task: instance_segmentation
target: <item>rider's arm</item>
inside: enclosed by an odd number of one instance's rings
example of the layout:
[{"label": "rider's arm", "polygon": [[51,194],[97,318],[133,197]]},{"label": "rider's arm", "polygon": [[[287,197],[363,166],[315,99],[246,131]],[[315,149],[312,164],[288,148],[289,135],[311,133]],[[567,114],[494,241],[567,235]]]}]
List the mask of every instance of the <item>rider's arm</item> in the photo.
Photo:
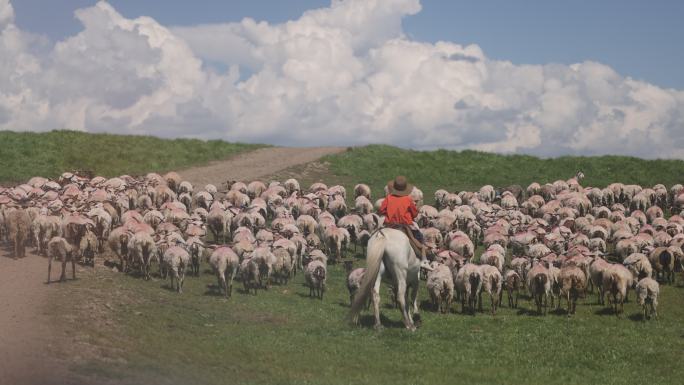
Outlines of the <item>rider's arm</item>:
[{"label": "rider's arm", "polygon": [[388,200],[386,196],[382,203],[380,208],[378,211],[378,215],[385,216],[387,215],[387,208]]},{"label": "rider's arm", "polygon": [[418,210],[413,200],[414,199],[410,199],[408,210],[412,217],[412,219],[415,219],[418,213]]}]

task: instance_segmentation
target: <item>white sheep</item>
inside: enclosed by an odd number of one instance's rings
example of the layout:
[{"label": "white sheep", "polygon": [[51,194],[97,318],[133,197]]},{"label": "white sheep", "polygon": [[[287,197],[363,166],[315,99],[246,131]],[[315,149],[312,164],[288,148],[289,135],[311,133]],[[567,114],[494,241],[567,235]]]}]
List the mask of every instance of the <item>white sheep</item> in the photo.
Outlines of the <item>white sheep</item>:
[{"label": "white sheep", "polygon": [[62,282],[66,280],[66,264],[70,259],[72,267],[72,279],[75,279],[75,258],[73,254],[73,246],[69,244],[65,238],[59,237],[54,237],[47,243],[48,263],[48,273],[47,284],[51,283],[51,270],[52,260],[56,259],[62,263],[62,268],[60,278]]},{"label": "white sheep", "polygon": [[[522,285],[523,280],[516,270],[510,269],[504,273],[503,280],[504,285],[507,292],[508,296],[509,307],[513,308],[517,308],[519,294],[519,290]],[[515,298],[512,296],[515,291]]]},{"label": "white sheep", "polygon": [[447,265],[436,262],[431,263],[432,270],[428,272],[427,277],[426,286],[434,307],[437,310],[444,314],[448,313],[450,310],[454,292],[454,285],[452,272]]},{"label": "white sheep", "polygon": [[637,299],[637,303],[642,306],[643,312],[643,320],[650,318],[652,314],[656,320],[657,318],[657,303],[659,292],[659,285],[654,279],[647,277],[640,280],[637,284],[635,288]]},{"label": "white sheep", "polygon": [[479,268],[482,279],[482,290],[479,294],[479,308],[482,312],[482,301],[481,296],[483,290],[489,294],[491,302],[491,309],[492,315],[496,315],[496,310],[499,304],[502,287],[502,276],[499,270],[496,266],[486,265],[480,265]]},{"label": "white sheep", "polygon": [[[576,307],[576,302],[581,293],[583,293],[586,287],[587,278],[583,270],[575,265],[569,265],[562,268],[559,273],[559,283],[561,295],[565,297],[568,303],[567,315],[569,316],[575,313]],[[559,306],[560,304],[560,298],[559,300]]]},{"label": "white sheep", "polygon": [[537,263],[531,268],[527,274],[527,284],[530,294],[534,300],[539,314],[542,314],[542,306],[544,306],[544,316],[546,312],[548,298],[551,294],[551,278],[548,269],[544,267],[541,263]]},{"label": "white sheep", "polygon": [[602,277],[603,278],[602,287],[603,291],[609,293],[609,302],[614,311],[615,315],[618,316],[624,311],[624,302],[627,297],[629,287],[631,287],[633,283],[632,273],[622,265],[618,264],[612,264],[604,270]]},{"label": "white sheep", "polygon": [[348,264],[347,278],[346,282],[349,293],[350,299],[350,305],[351,305],[356,294],[359,289],[365,273],[366,269],[364,268],[358,268],[351,271],[352,265]]},{"label": "white sheep", "polygon": [[313,260],[306,266],[305,273],[305,277],[307,284],[310,288],[309,295],[311,297],[315,296],[318,298],[323,299],[323,294],[326,288],[326,282],[327,270],[326,265],[322,262],[318,260]]},{"label": "white sheep", "polygon": [[130,236],[127,247],[130,259],[139,263],[141,270],[141,274],[145,280],[150,280],[150,265],[151,259],[155,257],[156,253],[156,245],[153,239],[147,232],[139,231]]},{"label": "white sheep", "polygon": [[[186,268],[190,263],[191,258],[190,255],[186,249],[180,246],[170,246],[163,255],[163,262],[162,262],[170,273],[171,288],[176,290],[178,293],[182,293],[182,290]],[[174,288],[174,278],[176,282],[176,286]]]},{"label": "white sheep", "polygon": [[478,266],[467,262],[463,267],[456,272],[454,278],[454,283],[456,291],[461,299],[462,306],[461,313],[465,312],[466,301],[467,301],[469,310],[474,315],[475,306],[482,287],[482,277]]},{"label": "white sheep", "polygon": [[239,257],[230,247],[223,246],[215,249],[213,251],[209,257],[208,261],[217,277],[219,290],[223,290],[227,299],[232,296],[232,291],[233,281],[237,273],[240,266]]}]

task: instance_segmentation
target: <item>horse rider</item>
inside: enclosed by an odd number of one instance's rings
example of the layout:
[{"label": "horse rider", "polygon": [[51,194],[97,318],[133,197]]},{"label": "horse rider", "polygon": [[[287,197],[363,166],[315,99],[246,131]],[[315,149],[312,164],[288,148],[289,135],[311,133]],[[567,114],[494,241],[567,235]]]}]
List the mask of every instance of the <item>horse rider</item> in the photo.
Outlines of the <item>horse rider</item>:
[{"label": "horse rider", "polygon": [[414,185],[409,184],[404,176],[397,176],[393,181],[389,181],[387,185],[388,193],[383,202],[377,214],[385,216],[384,226],[401,230],[410,231],[414,238],[419,244],[411,243],[420,251],[419,257],[423,266],[428,264],[426,253],[426,247],[424,244],[424,238],[414,220],[418,213],[418,209],[410,195]]}]

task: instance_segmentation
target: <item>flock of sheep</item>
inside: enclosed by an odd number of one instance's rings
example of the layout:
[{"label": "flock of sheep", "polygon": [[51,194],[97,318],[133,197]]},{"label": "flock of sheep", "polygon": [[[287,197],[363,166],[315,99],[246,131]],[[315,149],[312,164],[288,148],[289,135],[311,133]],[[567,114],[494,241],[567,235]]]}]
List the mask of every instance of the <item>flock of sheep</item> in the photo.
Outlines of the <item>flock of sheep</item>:
[{"label": "flock of sheep", "polygon": [[[11,243],[15,258],[24,257],[26,244],[34,246],[38,253],[48,256],[48,284],[54,258],[62,263],[61,281],[66,279],[66,264],[71,261],[73,278],[77,262],[94,265],[96,257],[108,249],[116,256],[120,272],[136,272],[144,279],[150,279],[152,263],[157,263],[159,276],[171,279],[171,286],[181,293],[186,271],[199,276],[201,259],[205,257],[215,272],[220,290],[230,298],[234,279],[238,277],[247,293],[276,284],[284,284],[301,271],[313,297],[324,298],[328,264],[340,262],[346,249],[364,247],[372,233],[382,226],[383,218],[375,213],[382,199],[372,202],[370,187],[361,183],[353,188],[353,207],[348,207],[345,187],[315,183],[303,191],[295,178],[281,182],[229,182],[225,192],[210,184],[200,190],[172,172],[162,176],[153,172],[143,177],[88,178],[65,172],[57,181],[36,177],[14,188],[0,189],[0,239]],[[605,303],[605,296],[618,316],[630,289],[634,289],[645,318],[656,315],[659,282],[674,283],[674,271],[684,258],[684,218],[676,214],[684,210],[684,189],[683,185],[644,187],[614,183],[602,189],[580,186],[581,172],[573,179],[542,185],[533,182],[525,191],[518,185],[498,190],[487,185],[474,192],[435,191],[435,206],[423,205],[423,193],[415,187],[411,194],[420,209],[416,220],[430,249],[431,271],[423,272],[426,286],[436,311],[449,312],[454,298],[461,301],[463,312],[482,308],[482,294],[489,295],[493,315],[506,291],[510,307],[517,307],[519,289],[527,288],[539,313],[546,313],[549,301],[558,308],[562,298],[566,300],[568,316],[574,312],[577,298],[596,289],[600,305]],[[347,285],[352,301],[366,270],[347,263]],[[475,248],[482,243],[485,251],[475,259]],[[665,220],[664,211],[674,214]]]}]

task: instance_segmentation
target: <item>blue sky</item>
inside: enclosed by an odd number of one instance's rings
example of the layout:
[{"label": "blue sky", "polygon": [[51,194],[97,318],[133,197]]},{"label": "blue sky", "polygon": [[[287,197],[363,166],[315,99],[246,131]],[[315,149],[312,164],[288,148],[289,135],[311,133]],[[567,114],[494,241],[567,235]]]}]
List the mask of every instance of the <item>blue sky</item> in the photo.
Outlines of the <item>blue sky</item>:
[{"label": "blue sky", "polygon": [[210,139],[297,146],[387,144],[422,150],[441,148],[532,154],[542,156],[617,154],[650,158],[665,157],[684,158],[684,22],[684,1],[588,0],[567,1],[541,0],[512,1],[358,0],[221,1],[63,0],[0,0],[0,129],[40,131],[63,128],[85,131]]},{"label": "blue sky", "polygon": [[[666,0],[575,0],[571,1],[539,0],[512,1],[507,0],[459,1],[422,0],[422,12],[404,18],[404,32],[416,40],[432,42],[443,40],[464,44],[477,43],[490,58],[512,61],[517,64],[575,63],[586,60],[593,60],[609,65],[622,75],[639,79],[667,88],[684,89],[684,1]],[[150,16],[164,25],[189,25],[238,21],[245,17],[277,23],[298,18],[305,10],[328,6],[330,1],[316,0],[264,1],[188,0],[111,0],[110,4],[126,17]],[[13,4],[16,12],[17,25],[26,30],[47,35],[54,41],[79,32],[83,26],[72,16],[75,9],[94,5],[96,0],[14,0]]]}]

